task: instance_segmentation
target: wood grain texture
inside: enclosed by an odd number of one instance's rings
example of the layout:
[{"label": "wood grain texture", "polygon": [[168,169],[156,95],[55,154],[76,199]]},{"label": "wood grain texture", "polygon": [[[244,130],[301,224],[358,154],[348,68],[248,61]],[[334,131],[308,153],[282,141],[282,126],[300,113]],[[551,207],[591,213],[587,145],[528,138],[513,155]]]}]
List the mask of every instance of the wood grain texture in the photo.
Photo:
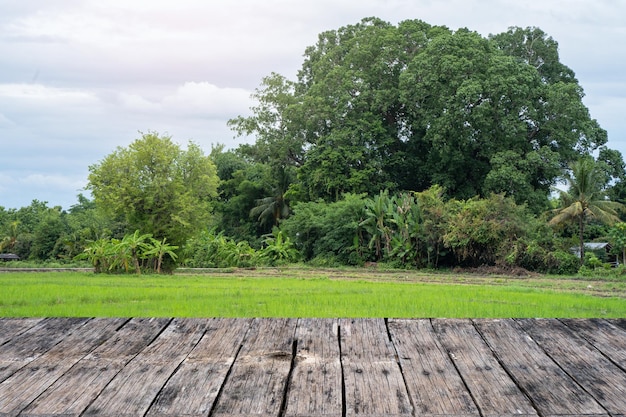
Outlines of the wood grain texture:
[{"label": "wood grain texture", "polygon": [[590,415],[607,416],[606,411],[579,385],[573,380],[538,346],[534,340],[513,321],[509,320],[474,320],[476,326],[494,353],[520,388],[532,399],[533,403],[543,416],[576,415]]},{"label": "wood grain texture", "polygon": [[561,321],[576,334],[582,337],[586,340],[623,370],[626,370],[626,351],[623,342],[626,337],[626,330],[621,328],[606,320],[598,319],[565,319]]},{"label": "wood grain texture", "polygon": [[69,417],[73,416],[78,417],[95,399],[110,382],[124,367],[132,359],[152,341],[156,338],[169,322],[169,319],[132,319],[119,328],[112,337],[84,357],[21,413],[21,416],[35,416],[58,415]]},{"label": "wood grain texture", "polygon": [[25,408],[71,368],[77,362],[111,336],[120,325],[127,320],[121,319],[110,320],[106,319],[94,319],[75,330],[48,351],[29,363],[24,367],[0,384],[0,414],[7,416],[16,416]]},{"label": "wood grain texture", "polygon": [[7,342],[0,346],[0,382],[5,380],[18,370],[34,360],[52,348],[73,331],[86,323],[89,319],[77,319],[51,318],[40,321],[26,331],[12,338]]},{"label": "wood grain texture", "polygon": [[244,342],[238,358],[228,378],[215,408],[214,416],[239,415],[278,416],[281,409],[290,371],[293,354],[293,345],[297,319],[255,319]]},{"label": "wood grain texture", "polygon": [[41,318],[0,318],[0,346],[6,343],[13,338],[18,336],[25,331],[31,328],[42,320]]},{"label": "wood grain texture", "polygon": [[149,411],[147,415],[152,417],[173,416],[207,416],[213,407],[215,400],[238,353],[240,347],[251,325],[251,320],[223,319],[214,319],[207,322],[207,330],[197,346],[193,349],[161,391]]},{"label": "wood grain texture", "polygon": [[171,375],[203,336],[207,324],[206,320],[196,319],[189,319],[183,320],[175,319],[167,327],[153,342],[130,361],[113,379],[102,392],[86,410],[82,415],[89,416],[143,416]]},{"label": "wood grain texture", "polygon": [[434,415],[478,416],[479,412],[454,365],[440,344],[432,327],[430,320],[390,320],[388,325],[398,356],[410,395],[416,408],[416,414],[425,416]]},{"label": "wood grain texture", "polygon": [[337,319],[299,319],[296,332],[297,348],[294,367],[288,393],[286,416],[342,416],[342,374],[339,341],[339,325]]},{"label": "wood grain texture", "polygon": [[626,374],[582,337],[556,319],[539,319],[533,320],[523,319],[519,321],[524,329],[563,370],[588,392],[592,395],[599,404],[613,416],[619,416],[626,415]]},{"label": "wood grain texture", "polygon": [[626,331],[621,320],[489,319],[162,319],[54,319],[0,319],[1,340],[0,356],[0,417],[175,416],[267,416],[282,417],[359,416],[570,416],[623,416],[626,409]]},{"label": "wood grain texture", "polygon": [[453,361],[482,414],[483,415],[512,416],[533,416],[537,414],[530,401],[500,365],[470,320],[462,319],[433,320],[433,325],[444,347]]},{"label": "wood grain texture", "polygon": [[357,415],[373,416],[380,415],[412,415],[412,407],[404,380],[399,366],[395,356],[395,351],[389,339],[386,327],[383,319],[342,319],[340,323],[341,357],[344,371],[345,387],[346,415],[350,416]]}]

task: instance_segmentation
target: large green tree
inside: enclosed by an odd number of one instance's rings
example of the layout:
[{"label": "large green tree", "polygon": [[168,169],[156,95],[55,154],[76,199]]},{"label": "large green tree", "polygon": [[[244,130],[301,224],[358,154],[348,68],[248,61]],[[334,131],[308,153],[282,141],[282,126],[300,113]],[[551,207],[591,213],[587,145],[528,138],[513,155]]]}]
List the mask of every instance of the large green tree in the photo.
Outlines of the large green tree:
[{"label": "large green tree", "polygon": [[422,151],[421,165],[427,167],[430,182],[445,187],[448,192],[456,197],[467,198],[483,193],[485,176],[491,171],[491,159],[502,151],[516,151],[523,156],[531,149],[524,143],[527,127],[520,114],[523,107],[534,108],[530,100],[539,82],[539,77],[531,67],[518,65],[514,59],[497,52],[488,41],[476,33],[464,30],[453,33],[443,34],[432,40],[411,62],[402,76],[401,83],[408,116],[407,121],[410,127],[410,140],[419,144]]},{"label": "large green tree", "polygon": [[204,227],[210,219],[213,201],[217,194],[218,179],[215,166],[196,144],[190,142],[185,150],[171,140],[171,137],[150,132],[135,141],[126,148],[119,147],[97,164],[90,166],[87,189],[92,192],[96,205],[114,217],[122,217],[127,223],[129,232],[137,230],[145,234],[149,233],[156,239],[161,240],[165,238],[174,245],[181,245],[196,232]]},{"label": "large green tree", "polygon": [[376,18],[367,18],[356,24],[321,33],[316,43],[305,50],[303,64],[295,82],[276,74],[268,76],[253,96],[259,104],[252,108],[252,116],[233,119],[230,124],[239,134],[256,136],[257,143],[241,148],[254,160],[275,165],[294,165],[297,169],[301,198],[339,201],[343,193],[366,193],[372,197],[384,188],[393,193],[406,190],[422,191],[436,184],[443,186],[448,196],[462,199],[502,192],[539,213],[547,208],[548,196],[562,169],[578,157],[606,148],[607,134],[590,115],[582,100],[584,94],[572,70],[559,61],[558,43],[538,28],[517,28],[486,38],[465,28],[455,31],[416,20],[407,20],[394,25]]},{"label": "large green tree", "polygon": [[574,72],[559,61],[558,43],[540,28],[534,27],[521,28],[519,27],[511,27],[506,32],[494,35],[490,35],[489,39],[495,44],[497,48],[531,66],[536,69],[545,83],[552,84],[559,82],[570,83],[577,83]]},{"label": "large green tree", "polygon": [[254,135],[256,139],[255,146],[241,145],[240,151],[259,162],[283,165],[301,165],[303,156],[303,139],[299,133],[303,127],[298,113],[299,97],[295,89],[296,84],[278,73],[273,73],[261,80],[261,85],[251,96],[258,104],[250,109],[254,115],[246,117],[240,116],[228,121],[228,125],[240,136]]}]

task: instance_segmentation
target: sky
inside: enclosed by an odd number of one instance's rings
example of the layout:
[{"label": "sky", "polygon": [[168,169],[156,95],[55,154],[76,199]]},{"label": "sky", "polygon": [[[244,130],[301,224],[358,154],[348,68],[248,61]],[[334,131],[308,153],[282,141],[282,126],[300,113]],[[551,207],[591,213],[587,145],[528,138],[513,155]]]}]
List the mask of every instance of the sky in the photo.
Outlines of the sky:
[{"label": "sky", "polygon": [[485,36],[506,31],[510,26],[539,27],[558,42],[561,62],[573,69],[586,94],[584,101],[591,114],[608,133],[610,147],[626,154],[626,0],[262,0],[96,0],[0,0],[0,206],[7,209],[28,206],[34,198],[68,210],[84,192],[90,165],[95,165],[119,146],[126,147],[145,132],[154,131],[172,136],[173,141],[184,147],[191,139],[207,153],[218,143],[232,149],[255,138],[237,138],[225,123],[233,117],[250,114],[251,94],[272,71],[295,81],[305,48],[315,44],[319,33],[359,22],[362,18],[374,16],[394,24],[404,20],[419,19],[433,25],[444,25],[454,30],[466,27]]}]

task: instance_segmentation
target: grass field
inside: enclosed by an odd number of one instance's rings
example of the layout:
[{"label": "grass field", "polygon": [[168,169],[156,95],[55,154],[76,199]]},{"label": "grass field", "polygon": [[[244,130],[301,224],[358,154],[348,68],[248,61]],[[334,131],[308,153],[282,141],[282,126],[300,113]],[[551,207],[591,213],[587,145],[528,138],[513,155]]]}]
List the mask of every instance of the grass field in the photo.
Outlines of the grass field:
[{"label": "grass field", "polygon": [[478,277],[461,275],[402,272],[385,273],[362,270],[330,270],[273,269],[225,273],[128,276],[95,275],[91,273],[62,272],[0,273],[0,317],[96,316],[101,317],[386,317],[618,317],[626,317],[626,288],[622,282],[587,281],[549,278]]}]

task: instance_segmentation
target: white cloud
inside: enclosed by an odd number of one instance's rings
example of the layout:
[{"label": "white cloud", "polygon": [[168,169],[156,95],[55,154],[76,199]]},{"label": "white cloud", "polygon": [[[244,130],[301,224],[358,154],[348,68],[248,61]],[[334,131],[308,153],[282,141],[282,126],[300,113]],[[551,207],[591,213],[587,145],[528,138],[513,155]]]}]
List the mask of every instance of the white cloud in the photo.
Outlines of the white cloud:
[{"label": "white cloud", "polygon": [[122,42],[130,40],[137,42],[152,40],[161,36],[163,32],[155,25],[150,25],[145,21],[136,19],[136,16],[128,16],[112,8],[89,7],[85,6],[72,9],[40,10],[33,14],[16,19],[5,28],[6,36],[17,40],[36,42],[41,41],[48,42],[71,43],[105,46],[118,45]]},{"label": "white cloud", "polygon": [[44,189],[50,188],[59,189],[68,189],[77,190],[83,188],[86,184],[86,180],[69,177],[64,175],[44,174],[31,174],[17,180],[18,183],[29,186],[32,186]]},{"label": "white cloud", "polygon": [[187,82],[178,86],[172,91],[162,91],[156,95],[154,91],[148,92],[119,92],[115,104],[123,107],[125,111],[134,112],[141,114],[151,114],[166,117],[178,116],[187,118],[216,119],[224,120],[245,112],[252,104],[251,91],[240,88],[221,88],[208,82]]},{"label": "white cloud", "polygon": [[49,87],[41,84],[23,84],[0,84],[0,98],[4,98],[24,100],[35,100],[39,102],[62,102],[66,104],[84,104],[88,102],[94,103],[97,99],[93,95],[85,91],[74,89]]},{"label": "white cloud", "polygon": [[187,82],[176,89],[175,93],[164,98],[162,103],[165,112],[173,111],[183,115],[193,115],[214,118],[226,118],[233,117],[240,113],[244,112],[252,103],[250,96],[251,92],[244,89],[236,88],[220,88],[208,82]]},{"label": "white cloud", "polygon": [[160,103],[149,100],[145,98],[138,94],[129,93],[125,92],[120,92],[118,95],[119,104],[126,110],[134,112],[145,113],[156,112],[160,112],[162,108]]},{"label": "white cloud", "polygon": [[54,206],[59,205],[67,209],[76,202],[76,195],[81,193],[88,194],[83,190],[86,184],[86,179],[62,174],[49,174],[33,173],[23,174],[19,172],[12,172],[14,173],[4,174],[0,173],[0,206],[7,208],[17,208],[29,205],[31,201],[35,199],[48,202],[50,206]]},{"label": "white cloud", "polygon": [[[0,173],[0,197],[1,197],[3,193],[7,191],[8,187],[8,186],[13,179],[8,175],[1,172]],[[0,199],[0,207],[3,207],[2,202]]]}]

